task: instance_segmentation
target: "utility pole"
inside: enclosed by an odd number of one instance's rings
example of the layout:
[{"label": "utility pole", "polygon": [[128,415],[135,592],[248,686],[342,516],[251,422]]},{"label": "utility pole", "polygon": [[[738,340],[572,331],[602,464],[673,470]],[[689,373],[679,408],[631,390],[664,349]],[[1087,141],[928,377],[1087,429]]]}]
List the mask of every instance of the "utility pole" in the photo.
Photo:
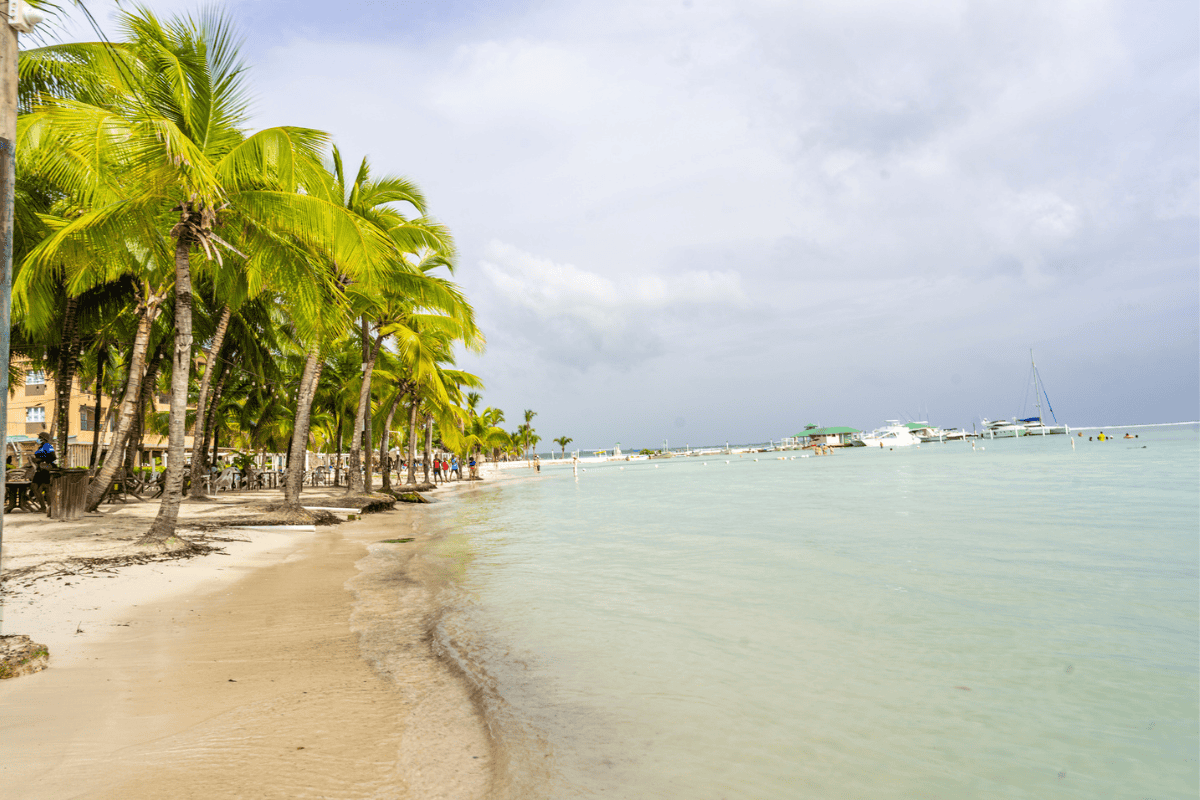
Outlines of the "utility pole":
[{"label": "utility pole", "polygon": [[[0,0],[3,4],[5,24],[0,24],[0,422],[4,427],[4,449],[7,456],[7,426],[11,321],[12,259],[14,224],[15,166],[15,148],[18,90],[18,31],[30,32],[45,16],[20,0]],[[2,569],[4,508],[6,493],[5,470],[0,470],[0,569]],[[3,634],[3,601],[0,597],[0,634]]]}]

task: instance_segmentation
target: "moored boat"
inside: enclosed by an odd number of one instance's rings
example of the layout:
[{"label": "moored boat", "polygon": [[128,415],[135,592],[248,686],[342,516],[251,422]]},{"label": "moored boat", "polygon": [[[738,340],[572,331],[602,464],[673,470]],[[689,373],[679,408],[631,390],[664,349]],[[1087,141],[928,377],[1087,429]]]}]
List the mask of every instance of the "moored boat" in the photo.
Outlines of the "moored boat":
[{"label": "moored boat", "polygon": [[1019,436],[1023,434],[1026,426],[1015,419],[1009,420],[989,420],[985,417],[982,421],[983,427],[983,437],[991,439],[1000,438],[1011,438]]},{"label": "moored boat", "polygon": [[866,447],[894,447],[919,445],[921,440],[912,432],[908,426],[896,420],[888,420],[886,425],[867,434],[862,435],[861,440]]}]

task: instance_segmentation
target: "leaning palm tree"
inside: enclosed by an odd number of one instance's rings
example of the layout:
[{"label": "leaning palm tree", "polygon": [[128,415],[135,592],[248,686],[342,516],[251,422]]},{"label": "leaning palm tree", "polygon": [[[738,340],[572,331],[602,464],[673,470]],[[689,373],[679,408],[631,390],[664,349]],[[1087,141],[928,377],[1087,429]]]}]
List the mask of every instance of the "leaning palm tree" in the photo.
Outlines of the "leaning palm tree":
[{"label": "leaning palm tree", "polygon": [[[301,270],[306,260],[282,257],[281,237],[330,254],[351,271],[393,248],[387,237],[309,189],[320,184],[320,154],[326,135],[309,129],[278,127],[247,136],[241,131],[247,117],[243,67],[228,19],[216,11],[162,22],[145,8],[119,17],[129,43],[113,57],[122,64],[116,92],[96,104],[45,97],[24,120],[24,142],[40,146],[42,174],[77,197],[85,210],[44,241],[30,257],[36,266],[48,269],[71,248],[88,247],[104,264],[124,255],[154,266],[143,302],[152,317],[170,294],[174,296],[175,345],[171,365],[172,380],[168,469],[160,513],[142,541],[162,543],[174,535],[182,494],[186,403],[192,356],[193,256],[200,255],[200,268],[220,270],[229,255],[245,262],[241,267],[285,284],[313,280]],[[131,366],[141,369],[145,344]]]}]

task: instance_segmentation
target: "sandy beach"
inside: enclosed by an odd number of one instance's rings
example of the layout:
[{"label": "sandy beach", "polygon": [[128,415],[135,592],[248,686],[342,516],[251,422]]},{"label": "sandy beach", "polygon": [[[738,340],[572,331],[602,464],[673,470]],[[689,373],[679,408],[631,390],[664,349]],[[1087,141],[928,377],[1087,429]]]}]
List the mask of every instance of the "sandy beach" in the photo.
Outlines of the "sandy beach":
[{"label": "sandy beach", "polygon": [[[157,504],[135,504],[70,524],[10,514],[5,534],[5,566],[14,576],[6,586],[4,633],[25,633],[51,649],[49,670],[0,683],[0,781],[10,797],[67,798],[375,797],[468,798],[488,796],[491,746],[467,683],[435,653],[431,634],[441,565],[429,546],[434,536],[421,522],[427,506],[401,504],[394,510],[316,529],[262,530],[217,527],[222,517],[236,518],[271,495],[221,495],[215,503],[185,505],[184,520],[206,520],[206,542],[221,549],[202,557],[87,569],[79,559],[126,553]],[[305,505],[338,507],[337,495],[305,494]],[[433,493],[441,503],[479,486],[463,485]]]}]

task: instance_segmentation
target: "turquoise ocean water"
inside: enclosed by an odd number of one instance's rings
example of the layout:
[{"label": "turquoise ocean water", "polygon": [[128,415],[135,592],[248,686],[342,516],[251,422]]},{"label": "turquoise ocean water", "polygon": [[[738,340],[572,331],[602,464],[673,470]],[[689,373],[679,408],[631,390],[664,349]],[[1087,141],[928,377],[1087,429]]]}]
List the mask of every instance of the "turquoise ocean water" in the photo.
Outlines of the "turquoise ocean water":
[{"label": "turquoise ocean water", "polygon": [[777,460],[778,452],[592,466],[575,478],[569,468],[544,466],[541,479],[472,489],[432,513],[447,534],[437,549],[453,566],[437,638],[480,688],[496,745],[500,798],[1119,798],[1196,798],[1198,794],[1198,661],[1200,657],[1200,433],[1186,428],[1138,429],[1139,439],[1100,443],[1063,436],[922,446],[892,451],[844,450],[833,456]]}]

